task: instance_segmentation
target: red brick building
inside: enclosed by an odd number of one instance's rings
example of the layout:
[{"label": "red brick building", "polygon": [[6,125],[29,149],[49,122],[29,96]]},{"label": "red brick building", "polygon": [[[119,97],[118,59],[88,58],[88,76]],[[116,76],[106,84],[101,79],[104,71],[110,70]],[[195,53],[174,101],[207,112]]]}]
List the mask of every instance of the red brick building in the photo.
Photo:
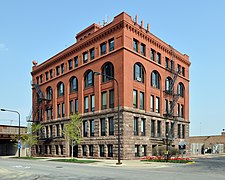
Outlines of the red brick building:
[{"label": "red brick building", "polygon": [[149,23],[145,29],[143,20],[139,26],[137,16],[134,22],[128,14],[124,12],[114,17],[113,21],[103,26],[93,24],[76,35],[76,43],[42,63],[39,65],[35,62],[32,70],[33,92],[33,120],[42,122],[44,127],[41,133],[42,137],[36,147],[36,153],[49,156],[69,156],[70,152],[69,145],[62,135],[63,126],[69,119],[70,113],[79,113],[82,117],[83,121],[82,132],[83,139],[80,145],[75,148],[75,154],[80,157],[105,158],[109,158],[116,159],[118,153],[117,149],[118,145],[117,137],[118,118],[117,114],[118,106],[118,100],[117,85],[115,81],[105,76],[95,76],[93,72],[98,72],[114,77],[118,82],[120,98],[121,159],[128,159],[151,154],[154,147],[162,144],[166,134],[173,140],[173,145],[178,147],[178,142],[182,141],[189,137],[189,58],[186,54],[182,54],[152,34],[151,33]]}]

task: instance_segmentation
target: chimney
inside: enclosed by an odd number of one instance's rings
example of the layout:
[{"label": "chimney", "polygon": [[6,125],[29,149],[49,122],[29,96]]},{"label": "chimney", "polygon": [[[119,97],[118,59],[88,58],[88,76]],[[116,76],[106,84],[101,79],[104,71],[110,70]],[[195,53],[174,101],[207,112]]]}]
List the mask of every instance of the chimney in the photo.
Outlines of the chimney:
[{"label": "chimney", "polygon": [[147,31],[150,32],[150,24],[148,22],[147,27]]},{"label": "chimney", "polygon": [[138,24],[138,15],[136,15],[135,18],[135,23]]},{"label": "chimney", "polygon": [[141,23],[141,27],[144,28],[144,20],[142,20]]}]

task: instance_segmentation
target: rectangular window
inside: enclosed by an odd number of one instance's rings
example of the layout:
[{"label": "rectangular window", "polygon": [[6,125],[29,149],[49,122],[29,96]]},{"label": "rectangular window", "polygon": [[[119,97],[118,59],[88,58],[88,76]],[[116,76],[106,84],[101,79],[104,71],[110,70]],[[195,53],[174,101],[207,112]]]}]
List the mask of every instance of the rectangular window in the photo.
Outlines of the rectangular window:
[{"label": "rectangular window", "polygon": [[177,116],[180,117],[180,104],[178,102],[177,107]]},{"label": "rectangular window", "polygon": [[45,72],[45,77],[46,81],[49,79],[48,74],[48,72]]},{"label": "rectangular window", "polygon": [[139,146],[141,145],[135,145],[135,157],[139,157]]},{"label": "rectangular window", "polygon": [[54,70],[50,69],[50,79],[53,78],[53,71]]},{"label": "rectangular window", "polygon": [[46,114],[47,120],[53,119],[52,112],[52,107],[48,107],[46,110]]},{"label": "rectangular window", "polygon": [[144,92],[140,92],[140,109],[142,109],[143,111],[144,107]]},{"label": "rectangular window", "polygon": [[48,147],[49,146],[45,145],[45,154],[48,154]]},{"label": "rectangular window", "polygon": [[83,55],[83,63],[86,63],[88,60],[88,52],[84,52]]},{"label": "rectangular window", "polygon": [[107,104],[106,100],[107,92],[102,92],[102,96],[101,94],[102,100],[101,98],[102,102],[102,110],[106,109],[107,108]]},{"label": "rectangular window", "polygon": [[108,157],[113,157],[113,145],[107,145],[108,151]]},{"label": "rectangular window", "polygon": [[154,62],[155,58],[155,51],[156,50],[152,49],[151,48],[150,55],[151,60],[153,60]]},{"label": "rectangular window", "polygon": [[184,118],[184,105],[181,105],[181,117]]},{"label": "rectangular window", "polygon": [[151,112],[154,112],[154,96],[152,94],[151,97],[150,104],[151,102],[150,107]]},{"label": "rectangular window", "polygon": [[165,99],[165,113],[168,114],[169,112],[169,104],[167,99]]},{"label": "rectangular window", "polygon": [[109,117],[108,122],[109,120],[109,135],[114,135],[114,118],[113,117]]},{"label": "rectangular window", "polygon": [[85,156],[87,155],[87,150],[86,145],[82,145],[82,155]]},{"label": "rectangular window", "polygon": [[104,157],[104,145],[99,145],[100,153],[100,157]]},{"label": "rectangular window", "polygon": [[68,60],[68,66],[69,70],[71,70],[73,66],[72,65],[72,59]]},{"label": "rectangular window", "polygon": [[136,52],[138,52],[138,40],[134,39],[133,40],[133,50]]},{"label": "rectangular window", "polygon": [[109,40],[109,52],[110,52],[114,50],[114,38],[113,38]]},{"label": "rectangular window", "polygon": [[158,97],[156,97],[156,113],[160,113],[160,98]]},{"label": "rectangular window", "polygon": [[177,127],[178,128],[177,133],[177,137],[180,138],[181,138],[181,128],[180,130],[181,126],[179,123]]},{"label": "rectangular window", "polygon": [[170,129],[171,137],[174,138],[174,122],[171,122],[171,128]]},{"label": "rectangular window", "polygon": [[106,43],[105,42],[101,44],[100,47],[100,54],[102,55],[106,54]]},{"label": "rectangular window", "polygon": [[142,156],[146,156],[146,152],[147,146],[146,145],[142,145]]},{"label": "rectangular window", "polygon": [[166,124],[165,131],[165,135],[168,134],[169,136],[169,122],[164,123]]},{"label": "rectangular window", "polygon": [[174,61],[172,59],[170,62],[170,67],[173,72],[174,69]]},{"label": "rectangular window", "polygon": [[88,96],[85,96],[84,99],[84,111],[85,113],[89,111],[88,108]]},{"label": "rectangular window", "polygon": [[93,149],[93,145],[89,145],[89,156],[93,156],[94,152]]},{"label": "rectangular window", "polygon": [[78,113],[78,99],[75,99],[75,113]]},{"label": "rectangular window", "polygon": [[155,120],[151,120],[151,137],[155,137]]},{"label": "rectangular window", "polygon": [[56,134],[58,138],[60,135],[60,133],[59,124],[56,124]]},{"label": "rectangular window", "polygon": [[60,66],[57,66],[56,69],[56,75],[58,76],[60,73]]},{"label": "rectangular window", "polygon": [[64,132],[64,124],[61,124],[61,136],[64,137],[63,130]]},{"label": "rectangular window", "polygon": [[181,65],[179,64],[177,64],[177,70],[178,74],[181,74]]},{"label": "rectangular window", "polygon": [[160,137],[161,137],[161,121],[157,121],[157,136]]},{"label": "rectangular window", "polygon": [[55,145],[55,151],[56,155],[59,155],[58,145]]},{"label": "rectangular window", "polygon": [[133,107],[136,108],[138,107],[137,101],[138,103],[137,94],[137,90],[133,90]]},{"label": "rectangular window", "polygon": [[161,64],[161,54],[159,53],[157,53],[157,63],[160,64]]},{"label": "rectangular window", "polygon": [[42,83],[43,82],[42,73],[40,76],[40,83]]},{"label": "rectangular window", "polygon": [[182,76],[185,76],[185,69],[186,68],[182,67]]},{"label": "rectangular window", "polygon": [[185,136],[185,125],[182,125],[182,137],[184,140]]},{"label": "rectangular window", "polygon": [[61,74],[65,73],[64,72],[64,64],[65,63],[61,64]]},{"label": "rectangular window", "polygon": [[141,44],[140,49],[140,53],[145,56],[146,56],[146,45],[142,43]]},{"label": "rectangular window", "polygon": [[74,101],[72,99],[70,102],[70,114],[73,114],[74,112]]},{"label": "rectangular window", "polygon": [[48,133],[49,129],[48,131],[48,126],[46,126],[45,129],[45,137],[48,138],[49,136],[49,131]]},{"label": "rectangular window", "polygon": [[36,83],[39,84],[39,77],[36,77]]},{"label": "rectangular window", "polygon": [[134,135],[138,135],[138,117],[134,117]]},{"label": "rectangular window", "polygon": [[74,67],[77,67],[78,65],[78,56],[74,57]]},{"label": "rectangular window", "polygon": [[91,95],[91,110],[92,112],[95,111],[95,96],[93,95]]},{"label": "rectangular window", "polygon": [[94,136],[94,120],[90,120],[90,136]]},{"label": "rectangular window", "polygon": [[145,123],[146,121],[143,117],[141,120],[141,135],[144,136],[145,136]]},{"label": "rectangular window", "polygon": [[105,132],[106,128],[105,130],[106,126],[106,123],[105,118],[101,118],[100,120],[101,126],[101,136],[105,136],[106,134],[106,130]]},{"label": "rectangular window", "polygon": [[51,128],[49,128],[50,130],[50,137],[53,137],[53,130],[52,125],[48,126]]},{"label": "rectangular window", "polygon": [[95,57],[95,51],[94,50],[96,49],[93,48],[91,49],[90,50],[90,60],[93,60]]},{"label": "rectangular window", "polygon": [[62,103],[62,117],[65,117],[65,105],[66,104]]},{"label": "rectangular window", "polygon": [[60,108],[60,104],[57,104],[57,117],[60,118],[61,116]]},{"label": "rectangular window", "polygon": [[110,108],[114,108],[114,89],[113,89],[109,91],[109,106]]},{"label": "rectangular window", "polygon": [[86,119],[84,122],[83,120],[83,137],[87,137],[87,126],[88,124]]},{"label": "rectangular window", "polygon": [[165,57],[165,67],[168,68],[169,68],[169,58]]}]

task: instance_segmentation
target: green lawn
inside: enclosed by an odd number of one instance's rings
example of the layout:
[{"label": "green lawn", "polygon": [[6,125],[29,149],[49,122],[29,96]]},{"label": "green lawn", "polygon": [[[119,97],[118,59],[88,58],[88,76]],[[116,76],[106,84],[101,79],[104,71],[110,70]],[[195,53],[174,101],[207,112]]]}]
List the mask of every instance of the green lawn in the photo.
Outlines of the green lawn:
[{"label": "green lawn", "polygon": [[51,161],[65,162],[78,163],[92,163],[97,162],[99,161],[91,160],[85,160],[71,159],[50,159],[52,160],[48,160]]}]

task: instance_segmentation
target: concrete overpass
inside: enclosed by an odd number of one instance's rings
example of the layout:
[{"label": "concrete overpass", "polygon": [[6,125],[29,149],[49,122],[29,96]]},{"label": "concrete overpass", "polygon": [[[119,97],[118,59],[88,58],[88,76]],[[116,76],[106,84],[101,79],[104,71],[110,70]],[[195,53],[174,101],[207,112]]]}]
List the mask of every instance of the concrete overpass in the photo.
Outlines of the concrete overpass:
[{"label": "concrete overpass", "polygon": [[[13,141],[12,138],[13,135],[18,135],[18,126],[2,125],[0,125],[0,156],[6,156],[13,155],[17,155],[18,151],[17,144],[17,142]],[[27,133],[27,127],[20,127],[21,134],[23,134]],[[24,147],[22,147],[21,154],[25,154],[23,152]]]}]

